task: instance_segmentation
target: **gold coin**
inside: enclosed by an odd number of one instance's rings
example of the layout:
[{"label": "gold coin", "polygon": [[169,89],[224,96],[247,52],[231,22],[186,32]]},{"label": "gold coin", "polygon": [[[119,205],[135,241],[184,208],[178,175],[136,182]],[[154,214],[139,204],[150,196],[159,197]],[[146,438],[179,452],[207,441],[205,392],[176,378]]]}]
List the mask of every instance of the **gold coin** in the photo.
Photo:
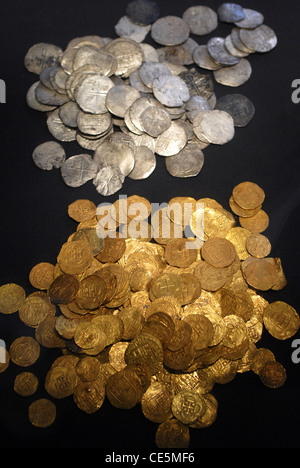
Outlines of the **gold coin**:
[{"label": "gold coin", "polygon": [[46,348],[61,348],[65,347],[65,340],[60,336],[58,334],[55,327],[56,321],[56,317],[51,315],[50,315],[43,320],[43,321],[39,323],[35,330],[35,337],[39,344]]},{"label": "gold coin", "polygon": [[254,216],[247,218],[245,218],[239,217],[239,221],[242,227],[253,233],[261,233],[265,231],[268,227],[269,225],[269,217],[265,211],[261,209]]},{"label": "gold coin", "polygon": [[92,381],[97,379],[99,375],[101,365],[97,358],[92,356],[85,356],[77,362],[76,367],[76,371],[79,378],[83,381]]},{"label": "gold coin", "polygon": [[285,340],[294,336],[297,332],[300,326],[300,319],[299,315],[294,308],[285,302],[281,301],[276,301],[271,303],[264,309],[263,314],[263,322],[266,328],[271,335],[275,338],[281,340]]},{"label": "gold coin", "polygon": [[68,274],[63,273],[56,277],[49,287],[48,292],[50,300],[55,304],[69,304],[75,297],[79,289],[80,284],[78,280],[74,275]]},{"label": "gold coin", "polygon": [[56,407],[53,402],[46,398],[41,398],[31,403],[28,409],[28,413],[29,419],[32,425],[39,428],[45,428],[50,426],[55,421],[56,415]]},{"label": "gold coin", "polygon": [[101,350],[105,348],[107,340],[104,331],[100,327],[95,324],[83,321],[77,326],[74,335],[74,342],[81,348],[85,349],[93,348],[100,345]]},{"label": "gold coin", "polygon": [[199,280],[201,285],[204,290],[211,292],[217,291],[219,289],[224,286],[227,280],[227,273],[225,268],[218,268],[211,265],[205,261],[201,261],[196,267],[194,273]]},{"label": "gold coin", "polygon": [[1,286],[0,289],[0,312],[4,314],[11,314],[18,311],[22,304],[24,303],[26,296],[25,290],[17,284],[13,283],[9,283]]},{"label": "gold coin", "polygon": [[104,302],[107,293],[106,284],[104,279],[97,275],[90,275],[80,281],[79,289],[74,299],[78,306],[83,309],[87,309],[91,310],[99,308]]},{"label": "gold coin", "polygon": [[183,239],[175,239],[171,242],[166,245],[165,252],[165,259],[170,265],[179,267],[184,268],[190,266],[197,258],[197,250],[193,247],[191,242],[186,239],[182,238]]},{"label": "gold coin", "polygon": [[265,291],[268,290],[274,286],[277,280],[277,272],[275,264],[271,263],[265,258],[261,259],[255,259],[246,265],[244,271],[244,276],[248,284],[253,288]]},{"label": "gold coin", "polygon": [[273,361],[267,361],[263,366],[259,373],[260,379],[264,385],[270,388],[277,388],[282,386],[285,382],[287,377],[286,375],[286,371],[284,367],[281,363],[271,360]]},{"label": "gold coin", "polygon": [[92,414],[100,409],[105,399],[105,384],[101,378],[97,378],[90,381],[85,381],[79,380],[74,388],[73,397],[75,403],[78,408],[88,414]]},{"label": "gold coin", "polygon": [[271,250],[271,244],[268,238],[265,236],[261,234],[257,233],[253,233],[247,238],[246,243],[246,248],[250,255],[251,255],[257,258],[262,258],[266,257],[270,254]]},{"label": "gold coin", "polygon": [[244,209],[239,206],[235,201],[232,195],[229,200],[229,205],[234,214],[237,214],[235,215],[247,218],[245,217],[250,217],[256,214],[262,207],[262,205],[257,205],[259,206],[253,209]]},{"label": "gold coin", "polygon": [[157,423],[161,423],[171,418],[172,417],[171,404],[172,406],[173,394],[171,388],[163,382],[153,382],[147,389],[143,395],[141,401],[141,408],[144,416],[151,421]]},{"label": "gold coin", "polygon": [[29,276],[29,280],[32,286],[37,289],[43,290],[47,290],[54,279],[54,266],[50,263],[46,262],[42,262],[35,265],[30,271]]},{"label": "gold coin", "polygon": [[274,360],[275,361],[276,359],[274,353],[270,350],[266,348],[258,348],[254,353],[252,357],[250,365],[250,369],[256,374],[259,374],[260,371],[266,362]]},{"label": "gold coin", "polygon": [[75,368],[72,366],[65,366],[62,364],[53,367],[47,372],[45,380],[45,388],[48,393],[54,398],[59,399],[65,398],[73,394],[74,388],[76,384],[77,376]]},{"label": "gold coin", "polygon": [[125,362],[128,364],[140,363],[141,364],[146,364],[149,368],[152,375],[161,369],[163,362],[163,348],[161,343],[158,338],[153,336],[148,333],[143,333],[136,336],[130,343],[125,352]]},{"label": "gold coin", "polygon": [[82,273],[91,265],[93,259],[93,255],[90,247],[88,243],[84,241],[75,241],[73,242],[67,242],[63,244],[57,258],[58,263],[60,267],[64,273],[74,275]]},{"label": "gold coin", "polygon": [[171,419],[163,422],[158,426],[155,436],[155,443],[158,448],[188,448],[190,444],[190,434],[188,426],[175,419]]},{"label": "gold coin", "polygon": [[126,367],[125,356],[125,352],[130,342],[126,341],[119,341],[111,346],[109,352],[109,362],[116,371],[120,371]]},{"label": "gold coin", "polygon": [[37,377],[31,372],[22,372],[15,377],[14,384],[14,391],[18,394],[22,396],[29,396],[33,395],[36,391],[39,383]]},{"label": "gold coin", "polygon": [[102,251],[96,256],[97,260],[98,260],[103,263],[115,263],[121,258],[125,251],[126,247],[125,239],[123,238],[119,238],[105,237]]},{"label": "gold coin", "polygon": [[247,181],[239,184],[233,189],[232,194],[234,200],[241,208],[246,209],[254,209],[258,207],[258,206],[262,204],[265,198],[265,194],[262,188],[255,183]]},{"label": "gold coin", "polygon": [[79,199],[72,203],[68,206],[68,215],[73,219],[78,222],[81,222],[93,219],[94,216],[96,216],[96,205],[92,202],[89,200],[83,199]]},{"label": "gold coin", "polygon": [[36,362],[39,357],[40,353],[40,346],[38,342],[33,338],[29,336],[22,336],[14,340],[10,346],[9,353],[10,353],[10,357],[13,363],[22,367],[27,367],[32,365]]},{"label": "gold coin", "polygon": [[140,381],[134,367],[129,364],[125,368],[121,370],[116,372],[108,378],[106,385],[106,394],[109,401],[114,407],[122,409],[130,409],[137,405],[141,400],[143,393]]},{"label": "gold coin", "polygon": [[195,428],[205,428],[211,426],[215,421],[217,417],[218,405],[218,403],[216,399],[212,394],[208,393],[202,396],[205,402],[205,409],[204,413],[200,416],[199,416],[195,422],[195,423],[191,424],[190,427]]},{"label": "gold coin", "polygon": [[195,392],[190,390],[182,390],[175,395],[172,402],[172,412],[176,419],[180,421],[184,424],[192,424],[204,413],[205,409],[205,401],[200,393]]},{"label": "gold coin", "polygon": [[226,235],[226,239],[230,241],[234,246],[238,257],[238,259],[243,260],[247,258],[250,254],[247,249],[246,247],[246,243],[249,236],[251,236],[251,232],[246,229],[242,228],[243,227],[236,226],[229,230],[229,231]]},{"label": "gold coin", "polygon": [[230,241],[225,238],[219,237],[221,238],[215,237],[207,240],[203,245],[201,249],[201,254],[203,259],[208,263],[213,266],[217,268],[222,268],[228,266],[233,263],[236,256],[236,251],[234,245]]},{"label": "gold coin", "polygon": [[200,350],[205,348],[209,346],[212,340],[214,331],[213,330],[213,326],[211,322],[208,318],[203,315],[199,314],[192,314],[184,317],[184,321],[188,323],[192,327],[192,332],[191,339],[196,350]]},{"label": "gold coin", "polygon": [[122,320],[123,324],[123,331],[122,338],[125,340],[131,340],[140,332],[145,321],[142,311],[138,308],[130,306],[122,309],[118,312],[117,316]]},{"label": "gold coin", "polygon": [[25,324],[29,326],[34,327],[38,326],[42,321],[46,319],[47,316],[51,314],[55,315],[55,309],[47,297],[44,297],[32,294],[27,297],[22,305],[19,310],[19,317]]}]

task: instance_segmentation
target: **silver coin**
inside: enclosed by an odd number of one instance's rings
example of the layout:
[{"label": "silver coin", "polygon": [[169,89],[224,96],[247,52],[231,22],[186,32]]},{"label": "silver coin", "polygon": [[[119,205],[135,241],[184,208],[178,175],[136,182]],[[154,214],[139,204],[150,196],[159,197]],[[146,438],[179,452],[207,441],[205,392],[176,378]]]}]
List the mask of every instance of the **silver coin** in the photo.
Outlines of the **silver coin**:
[{"label": "silver coin", "polygon": [[188,142],[186,146],[176,155],[166,158],[165,161],[166,169],[172,176],[182,178],[194,177],[199,174],[204,164],[204,155],[202,151],[199,147],[197,143]]},{"label": "silver coin", "polygon": [[140,78],[139,74],[139,70],[135,70],[135,71],[131,73],[129,77],[129,81],[130,85],[136,89],[141,93],[152,93],[152,89],[148,87],[144,84]]},{"label": "silver coin", "polygon": [[277,37],[275,33],[271,28],[264,24],[251,30],[245,29],[240,29],[240,38],[243,43],[248,47],[252,48],[256,52],[263,53],[268,52],[275,48],[277,44]]},{"label": "silver coin", "polygon": [[197,5],[198,6],[193,6],[184,11],[183,18],[189,26],[191,33],[198,35],[204,35],[209,34],[217,28],[218,24],[218,15],[214,10],[207,6]]},{"label": "silver coin", "polygon": [[42,42],[33,45],[27,52],[24,59],[24,64],[27,70],[31,72],[39,75],[42,71],[42,70],[46,68],[60,65],[60,61],[63,54],[63,50],[59,46],[52,44]]},{"label": "silver coin", "polygon": [[232,23],[243,20],[245,17],[245,13],[243,8],[241,5],[233,3],[222,3],[217,10],[217,13],[220,21],[228,23]]},{"label": "silver coin", "polygon": [[241,28],[251,28],[249,29],[255,28],[259,26],[264,22],[264,18],[263,14],[255,10],[246,8],[243,8],[244,16],[245,14],[244,19],[237,21],[235,21],[236,26],[240,27]]},{"label": "silver coin", "polygon": [[77,116],[80,109],[79,108],[76,102],[72,101],[68,101],[68,102],[64,104],[59,107],[59,116],[64,124],[69,127],[73,128],[77,128]]},{"label": "silver coin", "polygon": [[237,27],[232,28],[232,29],[230,34],[232,42],[235,48],[244,53],[247,55],[254,52],[254,50],[252,49],[250,49],[243,44],[240,38],[240,33],[241,29]]},{"label": "silver coin", "polygon": [[207,99],[212,95],[214,88],[213,82],[211,76],[207,74],[200,73],[199,71],[192,67],[188,71],[180,73],[180,77],[186,84],[189,90],[191,96],[194,95],[200,95]]},{"label": "silver coin", "polygon": [[36,98],[40,103],[52,106],[59,106],[64,104],[69,101],[69,97],[65,94],[58,93],[55,89],[51,89],[47,87],[40,82],[36,88],[35,91]]},{"label": "silver coin", "polygon": [[65,160],[66,158],[66,154],[64,149],[60,143],[53,141],[47,141],[37,146],[34,150],[32,154],[33,162],[34,160],[35,165],[41,169],[46,170],[51,170],[54,168],[60,168]]},{"label": "silver coin", "polygon": [[93,159],[91,155],[87,154],[78,154],[71,157],[65,160],[61,167],[61,174],[64,181],[68,186],[73,187],[79,187],[95,177],[97,173],[98,167],[96,163]]},{"label": "silver coin", "polygon": [[234,125],[237,127],[243,127],[247,125],[252,119],[255,113],[255,109],[254,105],[246,96],[239,94],[229,94],[223,96],[218,99],[216,105],[216,109],[224,111],[231,115],[234,121]]},{"label": "silver coin", "polygon": [[250,62],[245,58],[241,58],[239,63],[235,65],[228,67],[224,67],[220,69],[213,72],[215,80],[219,83],[227,86],[236,87],[240,86],[249,80],[252,73],[252,68]]},{"label": "silver coin", "polygon": [[134,22],[138,24],[144,25],[148,25],[156,21],[159,17],[160,11],[157,2],[150,0],[134,0],[129,3],[126,8],[126,15]]},{"label": "silver coin", "polygon": [[115,26],[115,30],[116,34],[120,37],[124,37],[129,38],[139,43],[143,42],[149,32],[151,28],[151,25],[139,25],[131,21],[128,16],[122,16],[119,20]]},{"label": "silver coin", "polygon": [[185,108],[186,115],[190,122],[194,122],[193,121],[196,115],[199,111],[206,110],[212,110],[212,109],[211,105],[207,99],[199,95],[193,95],[190,100],[186,103]]},{"label": "silver coin", "polygon": [[90,76],[86,77],[82,82],[79,87],[77,97],[77,103],[83,111],[98,114],[107,112],[106,104],[105,104],[107,92],[111,89],[114,85],[112,81],[109,77],[100,75],[101,74],[97,74]]},{"label": "silver coin", "polygon": [[175,16],[166,16],[161,18],[160,18],[152,24],[151,31],[151,35],[153,40],[159,44],[167,46],[180,45],[188,39],[190,33],[190,29],[188,25],[182,18]]},{"label": "silver coin", "polygon": [[50,77],[53,70],[58,70],[59,68],[58,66],[52,67],[48,67],[42,70],[40,74],[39,75],[39,79],[42,84],[47,87],[54,90]]},{"label": "silver coin", "polygon": [[85,135],[94,136],[98,137],[103,134],[111,127],[112,123],[112,115],[108,112],[104,114],[92,114],[86,113],[80,110],[77,115],[77,126],[79,131]]},{"label": "silver coin", "polygon": [[48,112],[52,111],[56,109],[56,106],[52,106],[43,104],[38,101],[36,97],[35,92],[36,88],[40,85],[40,81],[36,81],[31,85],[27,91],[26,96],[26,102],[29,107],[34,110],[36,110],[42,112]]},{"label": "silver coin", "polygon": [[221,67],[221,65],[215,62],[209,54],[206,45],[199,45],[194,49],[193,54],[193,58],[195,63],[201,68],[208,70],[215,70]]},{"label": "silver coin", "polygon": [[232,55],[238,57],[247,57],[249,54],[249,52],[244,52],[240,50],[234,45],[231,34],[229,34],[225,39],[224,45],[227,51]]},{"label": "silver coin", "polygon": [[135,157],[135,162],[133,170],[128,174],[128,178],[135,180],[142,180],[148,178],[152,174],[156,167],[156,158],[155,154],[151,149],[146,146],[137,146]]},{"label": "silver coin", "polygon": [[118,166],[110,165],[101,168],[97,173],[93,179],[93,183],[98,193],[104,196],[109,196],[115,193],[121,189],[125,179],[125,177]]},{"label": "silver coin", "polygon": [[235,131],[233,118],[226,111],[215,110],[208,111],[202,111],[198,113],[194,119],[193,124],[193,128],[197,137],[199,135],[199,140],[210,142],[210,143],[222,145],[230,141],[234,136]]},{"label": "silver coin", "polygon": [[106,106],[109,111],[114,115],[123,118],[127,109],[133,104],[133,102],[140,98],[141,96],[140,92],[135,88],[130,85],[124,84],[122,85],[118,85],[113,87],[107,92],[106,99]]},{"label": "silver coin", "polygon": [[141,43],[140,45],[142,52],[143,58],[143,62],[159,62],[159,56],[157,50],[151,45],[147,43]]},{"label": "silver coin", "polygon": [[183,149],[187,143],[187,136],[185,131],[183,127],[178,123],[173,121],[171,125],[167,130],[157,137],[155,144],[155,151],[158,155],[166,157],[173,156]]},{"label": "silver coin", "polygon": [[156,99],[164,105],[171,107],[180,107],[191,98],[190,93],[188,87],[183,79],[177,76],[169,75],[163,75],[153,81],[153,93]]},{"label": "silver coin", "polygon": [[75,141],[76,137],[76,129],[71,128],[66,126],[63,122],[59,115],[59,108],[54,109],[48,116],[46,123],[49,131],[53,137],[60,141],[67,141],[65,142]]},{"label": "silver coin", "polygon": [[169,113],[163,107],[154,105],[148,105],[142,113],[140,117],[141,124],[144,131],[148,134],[155,138],[159,136],[162,133],[169,128],[172,122]]},{"label": "silver coin", "polygon": [[167,66],[159,62],[144,62],[138,70],[139,76],[144,85],[151,89],[153,85],[153,81],[161,76],[166,75],[171,75],[171,73]]},{"label": "silver coin", "polygon": [[94,153],[93,159],[97,164],[99,169],[105,166],[111,166],[109,165],[117,166],[125,177],[133,170],[134,166],[134,151],[128,146],[120,142],[116,142],[107,140],[104,140],[96,149]]},{"label": "silver coin", "polygon": [[225,43],[225,39],[221,37],[214,37],[210,39],[209,39],[207,43],[207,48],[208,52],[214,61],[220,64],[225,66],[228,65],[228,66],[233,65],[239,62],[239,57],[235,57],[230,54],[226,49],[224,43]]}]

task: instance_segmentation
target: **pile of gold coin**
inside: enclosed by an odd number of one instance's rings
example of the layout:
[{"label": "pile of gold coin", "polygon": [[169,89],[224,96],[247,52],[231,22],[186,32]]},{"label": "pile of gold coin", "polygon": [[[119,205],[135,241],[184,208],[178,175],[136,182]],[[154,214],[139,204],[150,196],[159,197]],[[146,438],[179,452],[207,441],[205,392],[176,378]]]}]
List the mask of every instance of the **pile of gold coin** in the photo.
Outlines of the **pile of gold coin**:
[{"label": "pile of gold coin", "polygon": [[[190,445],[190,431],[211,426],[218,415],[218,402],[213,394],[213,387],[231,382],[238,373],[254,372],[265,386],[275,389],[286,382],[286,370],[271,350],[257,345],[265,328],[274,339],[287,340],[297,333],[300,325],[300,317],[292,306],[280,300],[270,303],[260,294],[270,289],[279,291],[287,284],[280,259],[270,256],[271,244],[263,233],[267,226],[267,214],[261,209],[265,196],[263,189],[253,182],[245,181],[234,187],[227,208],[211,198],[176,197],[151,214],[151,202],[140,196],[134,195],[106,206],[106,215],[90,200],[79,199],[68,206],[68,215],[77,227],[58,251],[56,263],[40,262],[29,273],[29,281],[36,291],[27,295],[22,286],[11,283],[0,286],[0,310],[2,314],[18,313],[20,320],[33,331],[14,340],[6,352],[7,358],[0,370],[4,371],[11,362],[22,370],[16,378],[13,387],[16,392],[24,396],[35,395],[39,385],[37,377],[30,369],[39,358],[41,348],[58,348],[61,352],[47,371],[42,396],[28,406],[29,421],[36,427],[47,427],[54,423],[56,414],[55,399],[73,398],[76,409],[91,415],[99,410],[106,398],[113,407],[130,410],[138,405],[146,419],[157,424],[155,446],[163,448],[182,448]],[[177,235],[178,220],[171,206],[187,204],[192,207],[190,215],[181,228],[189,227],[190,237]],[[171,227],[169,236],[151,229],[150,215],[159,220],[160,227],[167,218]],[[204,222],[203,236],[198,237],[194,222],[200,211],[201,205]],[[130,209],[135,204],[146,207],[134,215]],[[110,218],[116,223],[115,233],[108,227]],[[99,225],[108,235],[99,237]],[[133,232],[142,232],[140,236],[133,236]]]}]

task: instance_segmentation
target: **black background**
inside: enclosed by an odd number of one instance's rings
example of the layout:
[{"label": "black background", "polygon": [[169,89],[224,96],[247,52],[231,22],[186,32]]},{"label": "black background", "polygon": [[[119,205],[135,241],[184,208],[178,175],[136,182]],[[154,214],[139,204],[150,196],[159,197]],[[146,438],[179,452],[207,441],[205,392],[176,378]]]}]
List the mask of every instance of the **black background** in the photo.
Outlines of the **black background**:
[{"label": "black background", "polygon": [[[226,209],[233,186],[245,180],[251,180],[259,184],[266,192],[264,207],[270,218],[270,226],[265,232],[272,244],[272,256],[281,258],[288,283],[285,290],[261,294],[268,300],[284,300],[300,311],[299,278],[299,205],[300,195],[299,172],[299,150],[300,106],[292,102],[292,81],[300,77],[299,42],[300,2],[245,0],[241,5],[264,13],[266,24],[274,29],[278,37],[278,47],[266,54],[252,54],[249,58],[253,71],[250,80],[237,89],[215,84],[216,97],[233,92],[245,94],[256,105],[255,117],[246,128],[237,128],[234,140],[223,146],[212,145],[205,150],[205,164],[201,173],[193,179],[175,179],[166,172],[163,158],[158,157],[157,168],[146,181],[133,181],[127,178],[120,193],[106,198],[99,196],[91,181],[80,188],[72,189],[63,183],[59,170],[43,171],[35,166],[31,158],[32,151],[39,144],[51,138],[47,130],[45,115],[28,108],[25,101],[26,91],[37,78],[23,67],[24,57],[29,47],[38,42],[50,42],[64,48],[72,38],[92,34],[115,38],[114,26],[125,13],[127,1],[77,0],[70,1],[0,0],[0,78],[6,82],[6,104],[0,104],[1,133],[0,234],[0,284],[15,282],[31,292],[28,276],[30,269],[41,260],[55,263],[60,246],[74,230],[75,225],[67,215],[67,205],[79,198],[88,198],[97,204],[104,201],[113,202],[120,194],[145,196],[152,202],[163,202],[179,195],[216,198]],[[55,350],[42,349],[40,359],[30,369],[40,377],[39,393],[26,399],[13,392],[13,378],[22,370],[13,364],[0,376],[0,447],[99,448],[103,454],[126,449],[128,453],[145,449],[156,451],[154,438],[157,425],[145,419],[139,407],[129,411],[116,410],[106,401],[97,413],[89,416],[79,411],[71,398],[56,400],[57,418],[52,426],[43,430],[32,427],[28,421],[27,410],[30,403],[39,396],[47,396],[43,386],[44,378],[51,363],[59,353]],[[215,386],[212,391],[219,403],[218,419],[209,429],[191,430],[190,452],[205,448],[299,448],[299,380],[300,365],[292,362],[292,343],[300,334],[287,341],[278,341],[264,331],[258,346],[269,347],[287,370],[287,381],[283,387],[273,390],[265,388],[254,373],[239,374],[230,384]],[[18,335],[33,335],[34,331],[26,326],[14,315],[0,317],[0,336],[8,346]],[[187,7],[194,6],[193,0],[179,1],[160,1],[160,16],[171,15],[181,16]],[[220,23],[218,29],[208,36],[192,36],[201,45],[214,35],[226,36],[233,26]],[[83,151],[76,143],[63,144],[68,157]],[[216,10],[221,1],[209,0],[205,4]],[[153,43],[148,35],[146,42]]]}]

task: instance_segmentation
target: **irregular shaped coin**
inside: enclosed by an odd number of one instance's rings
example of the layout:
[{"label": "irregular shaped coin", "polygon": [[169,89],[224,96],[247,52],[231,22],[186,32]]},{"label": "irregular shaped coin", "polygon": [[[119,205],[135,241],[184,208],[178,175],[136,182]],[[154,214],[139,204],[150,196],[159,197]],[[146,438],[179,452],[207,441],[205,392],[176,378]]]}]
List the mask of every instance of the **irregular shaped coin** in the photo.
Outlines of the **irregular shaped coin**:
[{"label": "irregular shaped coin", "polygon": [[48,141],[37,146],[33,152],[32,157],[35,164],[40,168],[44,170],[50,170],[54,168],[60,168],[65,160],[66,158],[66,154],[64,149],[61,144],[55,141]]}]

